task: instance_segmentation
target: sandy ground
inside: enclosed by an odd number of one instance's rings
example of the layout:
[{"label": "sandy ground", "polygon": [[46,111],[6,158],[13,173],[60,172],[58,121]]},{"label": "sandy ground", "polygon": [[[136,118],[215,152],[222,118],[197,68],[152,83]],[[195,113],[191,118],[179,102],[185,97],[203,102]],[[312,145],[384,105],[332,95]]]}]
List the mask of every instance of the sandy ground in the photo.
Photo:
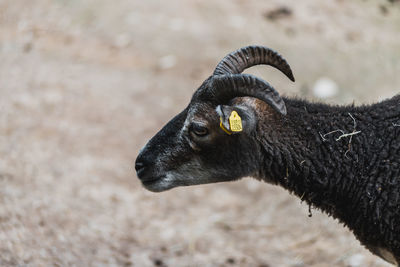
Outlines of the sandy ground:
[{"label": "sandy ground", "polygon": [[[320,77],[328,77],[338,85],[339,93],[323,101],[334,103],[368,103],[392,96],[400,91],[400,4],[387,1],[331,1],[309,0],[303,1],[209,0],[171,1],[39,0],[0,0],[0,266],[169,266],[389,266],[363,248],[346,228],[316,210],[308,217],[308,207],[282,189],[247,178],[239,182],[179,188],[160,194],[148,193],[141,186],[133,170],[133,163],[139,150],[162,125],[187,104],[192,93],[213,70],[216,64],[226,53],[248,44],[263,44],[276,49],[288,59],[298,80],[293,85],[278,72],[265,67],[252,68],[250,72],[269,80],[281,93],[315,100],[312,91],[313,85]],[[291,13],[271,18],[271,12],[284,5]]]}]

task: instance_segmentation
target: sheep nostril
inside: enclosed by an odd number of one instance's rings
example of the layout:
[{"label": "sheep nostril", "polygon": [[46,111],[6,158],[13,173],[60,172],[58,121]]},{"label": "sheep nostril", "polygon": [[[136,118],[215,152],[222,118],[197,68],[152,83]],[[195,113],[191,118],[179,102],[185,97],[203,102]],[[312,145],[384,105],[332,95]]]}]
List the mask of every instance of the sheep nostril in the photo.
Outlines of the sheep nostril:
[{"label": "sheep nostril", "polygon": [[141,181],[146,181],[150,179],[153,179],[152,175],[153,171],[152,161],[148,158],[141,155],[139,155],[136,160],[135,163],[135,168],[137,176]]},{"label": "sheep nostril", "polygon": [[139,161],[140,162],[135,162],[135,169],[137,172],[146,166],[145,165],[144,163]]}]

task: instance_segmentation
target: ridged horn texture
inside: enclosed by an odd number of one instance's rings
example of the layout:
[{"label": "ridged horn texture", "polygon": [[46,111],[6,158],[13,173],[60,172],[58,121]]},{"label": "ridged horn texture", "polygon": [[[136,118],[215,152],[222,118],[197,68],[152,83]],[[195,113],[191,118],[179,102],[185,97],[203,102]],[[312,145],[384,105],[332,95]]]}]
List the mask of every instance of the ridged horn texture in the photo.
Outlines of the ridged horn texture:
[{"label": "ridged horn texture", "polygon": [[214,76],[212,80],[213,95],[216,100],[220,103],[228,102],[230,100],[235,97],[240,97],[249,96],[257,98],[267,103],[271,106],[278,112],[285,116],[287,112],[285,104],[277,91],[269,84],[265,81],[254,76],[250,74],[228,74],[224,75]]},{"label": "ridged horn texture", "polygon": [[217,66],[213,74],[213,76],[229,74],[241,74],[244,70],[253,66],[263,64],[272,66],[276,68],[286,75],[290,80],[295,81],[293,74],[289,65],[285,59],[278,53],[271,49],[263,46],[248,46],[239,49],[229,54],[223,58]]}]

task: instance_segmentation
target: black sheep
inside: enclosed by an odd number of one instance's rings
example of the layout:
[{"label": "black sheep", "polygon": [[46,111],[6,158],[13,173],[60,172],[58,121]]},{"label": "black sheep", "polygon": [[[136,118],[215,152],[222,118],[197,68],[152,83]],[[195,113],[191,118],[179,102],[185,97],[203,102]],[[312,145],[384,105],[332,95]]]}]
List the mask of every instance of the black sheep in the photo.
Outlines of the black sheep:
[{"label": "black sheep", "polygon": [[338,219],[350,228],[363,245],[377,255],[394,264],[400,264],[400,95],[376,104],[357,107],[353,106],[334,106],[281,97],[268,83],[254,76],[240,73],[245,69],[254,65],[263,64],[274,66],[294,81],[289,65],[279,54],[265,47],[249,46],[238,50],[226,56],[218,65],[213,75],[208,78],[194,94],[188,106],[155,135],[141,151],[136,161],[137,174],[146,188],[155,192],[165,191],[173,187],[236,180],[246,176],[251,176],[264,181],[282,186],[308,203]]}]

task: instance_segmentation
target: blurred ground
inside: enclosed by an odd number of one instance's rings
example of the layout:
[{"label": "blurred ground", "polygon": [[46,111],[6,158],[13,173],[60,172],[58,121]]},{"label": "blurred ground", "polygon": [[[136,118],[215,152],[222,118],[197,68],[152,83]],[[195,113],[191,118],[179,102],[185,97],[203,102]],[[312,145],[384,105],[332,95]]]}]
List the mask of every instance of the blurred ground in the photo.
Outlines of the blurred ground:
[{"label": "blurred ground", "polygon": [[161,126],[188,103],[192,93],[213,70],[218,61],[227,53],[247,44],[262,44],[276,49],[287,58],[298,81],[293,85],[279,73],[266,67],[251,68],[252,72],[268,80],[281,92],[287,95],[313,99],[313,84],[322,77],[327,77],[336,83],[339,92],[324,100],[331,103],[369,103],[398,94],[400,82],[400,5],[389,1],[330,1],[192,0],[188,1],[22,0],[0,0],[0,265],[37,266],[97,266],[101,265],[138,266],[388,266],[360,246],[349,231],[332,219],[313,210],[313,216],[308,218],[308,207],[282,189],[248,179],[233,183],[180,188],[160,194],[146,192],[135,177],[133,163],[138,151]]}]

